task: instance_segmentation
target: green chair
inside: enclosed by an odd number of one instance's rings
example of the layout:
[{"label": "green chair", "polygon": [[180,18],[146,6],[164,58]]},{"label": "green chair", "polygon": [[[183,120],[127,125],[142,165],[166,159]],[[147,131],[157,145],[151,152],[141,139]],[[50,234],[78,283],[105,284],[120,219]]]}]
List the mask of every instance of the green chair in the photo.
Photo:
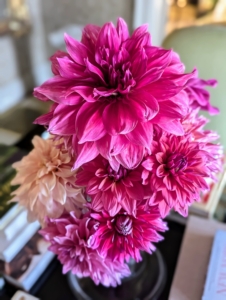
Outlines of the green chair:
[{"label": "green chair", "polygon": [[171,48],[179,54],[183,63],[186,65],[186,71],[190,71],[195,67],[197,67],[199,72],[199,77],[206,79],[214,78],[218,80],[218,86],[215,88],[210,88],[211,100],[212,105],[217,106],[220,110],[220,114],[215,116],[209,116],[208,114],[204,113],[212,121],[205,127],[217,131],[221,137],[220,140],[226,150],[226,26],[222,25],[205,25],[203,26],[194,26],[177,30],[167,36],[163,43],[163,47],[169,49]]}]

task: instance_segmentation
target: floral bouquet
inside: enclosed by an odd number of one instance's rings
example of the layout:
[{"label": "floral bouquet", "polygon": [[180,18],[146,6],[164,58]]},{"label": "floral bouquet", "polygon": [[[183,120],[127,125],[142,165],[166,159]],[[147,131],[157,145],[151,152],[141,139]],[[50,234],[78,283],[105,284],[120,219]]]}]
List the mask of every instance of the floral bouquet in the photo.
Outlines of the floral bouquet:
[{"label": "floral bouquet", "polygon": [[53,77],[34,90],[34,96],[43,101],[53,101],[50,112],[36,119],[35,123],[46,126],[50,135],[48,141],[36,136],[33,140],[34,149],[19,162],[13,164],[18,173],[12,183],[21,185],[14,193],[13,200],[28,208],[30,220],[38,219],[42,226],[41,234],[52,244],[49,249],[55,253],[63,266],[63,273],[70,271],[80,277],[91,277],[94,282],[106,286],[117,286],[123,277],[129,276],[130,272],[127,262],[133,258],[137,263],[142,259],[141,252],[145,251],[151,254],[155,249],[154,243],[163,239],[159,233],[168,229],[164,220],[172,208],[183,216],[187,216],[189,206],[195,201],[199,201],[201,192],[209,189],[209,179],[216,180],[216,174],[221,170],[222,148],[219,144],[213,143],[218,137],[216,133],[202,129],[208,120],[198,114],[201,109],[213,114],[218,113],[218,109],[210,105],[209,96],[206,86],[215,86],[216,80],[200,80],[196,69],[190,73],[184,73],[184,66],[175,52],[151,45],[151,38],[146,25],[138,27],[130,37],[126,22],[119,17],[116,28],[112,23],[107,23],[102,27],[91,25],[85,26],[80,42],[65,34],[66,52],[58,51],[51,57]]}]

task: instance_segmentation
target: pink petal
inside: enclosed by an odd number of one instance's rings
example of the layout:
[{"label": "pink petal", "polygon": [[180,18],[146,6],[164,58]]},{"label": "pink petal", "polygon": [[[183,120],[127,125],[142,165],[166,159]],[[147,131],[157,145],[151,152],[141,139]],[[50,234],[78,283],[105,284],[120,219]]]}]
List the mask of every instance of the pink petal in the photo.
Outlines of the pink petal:
[{"label": "pink petal", "polygon": [[[173,53],[173,51],[172,50],[158,49],[158,51],[156,51],[156,56],[150,58],[148,62],[148,69],[157,68],[162,67],[160,68],[165,69],[170,63],[172,59]],[[150,57],[149,49],[146,50],[148,57]]]},{"label": "pink petal", "polygon": [[136,215],[136,203],[137,203],[134,199],[128,198],[126,197],[121,203],[122,206],[127,213],[134,216]]},{"label": "pink petal", "polygon": [[181,91],[184,88],[173,84],[171,80],[163,79],[159,79],[159,80],[154,82],[149,85],[145,86],[145,90],[153,96],[159,101],[167,100],[170,98],[171,98]]},{"label": "pink petal", "polygon": [[142,166],[149,171],[152,171],[153,170],[154,162],[152,160],[148,159],[142,162]]},{"label": "pink petal", "polygon": [[73,167],[74,169],[78,169],[79,167],[85,163],[90,161],[94,159],[99,153],[99,152],[97,149],[95,142],[87,142],[81,145],[78,144],[78,154],[77,158]]},{"label": "pink petal", "polygon": [[162,218],[164,218],[168,215],[170,211],[170,207],[168,206],[164,200],[160,202],[159,205],[159,210]]},{"label": "pink petal", "polygon": [[69,57],[68,53],[67,53],[59,50],[55,52],[55,54],[50,57],[50,62],[51,60],[52,64],[51,68],[54,75],[59,75],[59,67],[58,60],[56,59],[64,57]]},{"label": "pink petal", "polygon": [[77,63],[83,66],[85,66],[85,59],[90,56],[91,56],[89,51],[85,45],[77,41],[65,33],[64,38],[65,36],[65,40],[67,51],[73,60]]},{"label": "pink petal", "polygon": [[87,194],[92,195],[94,195],[98,193],[99,192],[99,188],[100,180],[98,178],[94,177],[90,179],[86,188],[86,190]]},{"label": "pink petal", "polygon": [[120,164],[114,156],[112,156],[109,160],[109,162],[111,166],[113,169],[114,170],[117,172],[118,172],[120,165]]},{"label": "pink petal", "polygon": [[183,127],[182,127],[180,119],[184,116],[182,115],[183,111],[180,111],[180,107],[176,104],[171,101],[164,101],[160,103],[160,108],[159,112],[153,120],[152,118],[152,122],[158,125],[162,128],[166,130],[168,132],[172,133],[176,135],[183,135],[184,133]]},{"label": "pink petal", "polygon": [[89,24],[84,27],[82,35],[82,39],[81,42],[89,49],[94,53],[95,49],[96,42],[100,31],[101,29],[101,27],[91,24]]},{"label": "pink petal", "polygon": [[114,25],[110,22],[105,24],[104,25],[101,29],[100,33],[99,33],[96,45],[96,49],[95,58],[97,63],[101,64],[102,56],[102,55],[99,51],[103,48],[103,44],[105,48],[109,49],[111,55],[115,53],[119,50],[120,42],[120,40],[118,34]]},{"label": "pink petal", "polygon": [[35,96],[41,95],[45,97],[58,103],[61,103],[71,105],[75,105],[81,102],[81,97],[77,94],[72,94],[74,90],[71,90],[72,83],[70,79],[66,79],[59,76],[56,76],[48,80],[38,88],[35,88]]},{"label": "pink petal", "polygon": [[146,122],[144,123],[138,123],[135,129],[131,132],[127,134],[126,135],[126,136],[130,142],[134,144],[143,146],[149,149],[151,145],[153,137],[153,126],[151,122]]},{"label": "pink petal", "polygon": [[118,18],[117,25],[116,29],[119,37],[120,37],[121,41],[122,42],[129,38],[129,32],[128,27],[126,23],[122,18]]},{"label": "pink petal", "polygon": [[161,68],[154,68],[145,72],[141,78],[139,78],[139,81],[136,87],[137,89],[141,89],[154,82],[159,80],[161,78],[163,71],[163,69]]},{"label": "pink petal", "polygon": [[37,118],[36,119],[33,123],[36,124],[45,125],[49,125],[49,123],[53,117],[53,113],[52,111],[50,112],[45,114]]},{"label": "pink petal", "polygon": [[132,38],[141,37],[146,33],[148,32],[148,24],[144,24],[135,29],[132,35]]},{"label": "pink petal", "polygon": [[[100,193],[99,193],[97,194],[96,194],[92,200],[91,204],[91,208],[92,207],[94,211],[101,211],[103,208],[103,202],[101,196],[100,198]],[[99,217],[98,213],[97,216]]]},{"label": "pink petal", "polygon": [[39,92],[39,87],[35,87],[37,88],[34,88],[33,96],[38,99],[42,101],[49,101],[49,98],[44,95],[43,94]]},{"label": "pink petal", "polygon": [[77,86],[72,89],[88,102],[94,102],[96,101],[93,94],[93,90],[94,90],[92,86]]},{"label": "pink petal", "polygon": [[162,164],[162,165],[159,166],[156,171],[156,176],[161,177],[163,177],[167,175],[166,169],[165,171],[166,166]]},{"label": "pink petal", "polygon": [[75,62],[68,57],[64,57],[62,58],[57,58],[58,64],[58,68],[59,74],[63,77],[71,79],[75,78],[79,78],[84,79],[84,75],[85,67],[75,63]]},{"label": "pink petal", "polygon": [[49,124],[49,131],[53,134],[70,135],[75,133],[75,121],[76,115],[78,108],[77,106],[70,106],[58,105],[54,112],[53,117]]},{"label": "pink petal", "polygon": [[78,112],[76,119],[77,134],[79,141],[77,141],[81,144],[85,142],[92,141],[94,141],[102,138],[106,133],[103,122],[102,121],[102,114],[105,107],[105,105],[100,103],[93,103],[85,102],[87,103],[83,104]]},{"label": "pink petal", "polygon": [[101,191],[105,191],[107,190],[111,187],[112,183],[112,179],[111,181],[108,177],[105,177],[101,182],[99,185],[99,189],[103,190]]},{"label": "pink petal", "polygon": [[101,83],[102,84],[106,85],[105,81],[104,76],[101,70],[90,62],[88,61],[90,60],[86,59],[86,63],[87,69],[91,72],[91,76],[96,77],[98,78],[96,79],[99,79]]},{"label": "pink petal", "polygon": [[94,88],[94,92],[93,92],[95,97],[101,96],[106,97],[112,96],[116,91],[117,93],[117,89],[111,88],[113,89],[110,89],[106,87],[97,87],[99,88]]},{"label": "pink petal", "polygon": [[162,152],[158,152],[155,156],[157,160],[160,164],[163,164],[164,162],[164,153]]},{"label": "pink petal", "polygon": [[89,174],[89,172],[85,172],[83,169],[83,171],[78,173],[76,177],[76,181],[75,182],[77,186],[87,186],[88,183],[90,179]]},{"label": "pink petal", "polygon": [[[142,90],[137,90],[130,94],[130,97],[134,102],[132,102],[132,104],[136,101],[137,105],[134,104],[134,108],[139,112],[137,104],[142,105],[138,103],[140,103],[140,102],[144,104],[146,108],[146,110],[143,110],[143,120],[141,121],[145,121],[153,119],[158,113],[159,111],[159,105],[157,101],[152,95],[151,93],[146,92]],[[133,109],[133,105],[131,108]]]},{"label": "pink petal", "polygon": [[123,149],[121,153],[116,156],[116,158],[120,164],[122,164],[125,168],[132,169],[137,167],[140,163],[143,158],[144,154],[144,147],[136,145],[131,144],[127,144]]},{"label": "pink petal", "polygon": [[134,117],[129,106],[121,101],[115,101],[106,106],[106,107],[103,112],[103,121],[106,131],[111,135],[125,134],[133,130],[137,124],[137,120]]},{"label": "pink petal", "polygon": [[135,200],[143,200],[144,195],[144,191],[142,186],[141,184],[137,182],[133,182],[133,186],[131,187],[126,187],[126,190],[128,194],[130,197],[131,198]]},{"label": "pink petal", "polygon": [[105,210],[108,211],[111,216],[113,216],[118,213],[118,211],[121,209],[121,205],[118,203],[118,199],[113,196],[112,192],[108,191],[103,194],[102,195],[102,199]]},{"label": "pink petal", "polygon": [[[140,48],[142,49],[138,50],[137,55],[131,67],[131,71],[135,80],[138,79],[140,84],[141,77],[142,79],[143,74],[145,74],[147,70],[147,56],[144,48]],[[139,84],[138,85],[139,87]]]}]

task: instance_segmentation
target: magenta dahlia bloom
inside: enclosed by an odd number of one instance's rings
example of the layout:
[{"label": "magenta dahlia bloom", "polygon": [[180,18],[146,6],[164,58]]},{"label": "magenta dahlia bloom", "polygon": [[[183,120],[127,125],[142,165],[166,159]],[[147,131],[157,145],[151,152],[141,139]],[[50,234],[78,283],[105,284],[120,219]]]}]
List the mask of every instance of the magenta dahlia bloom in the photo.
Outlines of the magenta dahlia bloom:
[{"label": "magenta dahlia bloom", "polygon": [[81,43],[65,34],[67,53],[59,51],[51,58],[54,77],[35,89],[34,95],[42,101],[52,100],[54,104],[51,112],[37,119],[36,123],[48,126],[48,130],[55,135],[65,136],[70,143],[70,148],[76,155],[75,168],[95,158],[100,154],[108,160],[114,169],[118,170],[120,164],[128,168],[135,168],[142,160],[145,150],[150,150],[153,124],[157,124],[163,129],[170,133],[177,135],[183,135],[183,129],[180,121],[187,113],[189,102],[184,90],[187,80],[193,77],[193,73],[184,74],[184,68],[177,55],[171,50],[166,50],[151,45],[151,39],[146,25],[139,27],[130,35],[125,21],[119,18],[116,28],[112,23],[106,23],[102,28],[94,25],[88,25],[84,28]]},{"label": "magenta dahlia bloom", "polygon": [[198,78],[198,74],[196,72],[196,77],[189,79],[186,85],[185,91],[186,91],[189,97],[190,102],[190,106],[193,108],[200,108],[209,112],[210,115],[214,115],[219,113],[219,109],[213,106],[211,106],[210,101],[210,94],[206,89],[207,86],[211,87],[215,87],[217,85],[217,81],[214,79],[205,80]]},{"label": "magenta dahlia bloom", "polygon": [[90,239],[92,236],[96,222],[89,218],[84,216],[79,220],[72,211],[70,214],[64,215],[57,219],[48,219],[46,227],[39,232],[44,236],[44,238],[51,243],[50,250],[59,256],[57,257],[63,265],[63,273],[70,271],[80,277],[91,277],[97,286],[100,283],[107,287],[112,286],[114,287],[121,282],[122,277],[128,276],[130,274],[130,270],[126,264],[110,260],[111,259],[101,257],[96,250],[90,248]]},{"label": "magenta dahlia bloom", "polygon": [[112,218],[107,211],[91,213],[90,215],[94,220],[98,221],[98,226],[96,231],[92,238],[92,247],[96,248],[100,254],[111,259],[113,261],[119,261],[123,264],[124,260],[128,261],[131,257],[138,262],[142,259],[139,251],[145,251],[151,254],[155,249],[154,242],[158,242],[163,239],[161,235],[159,235],[158,231],[164,232],[163,231],[167,230],[167,227],[160,217],[159,209],[156,205],[146,210],[144,206],[139,206],[137,209],[136,217],[128,214],[122,210]]},{"label": "magenta dahlia bloom", "polygon": [[197,142],[188,134],[182,137],[179,137],[163,133],[161,137],[158,133],[157,138],[152,144],[152,154],[148,156],[142,164],[144,168],[143,177],[144,184],[149,184],[153,190],[153,195],[150,199],[149,205],[157,205],[158,203],[162,218],[166,216],[172,208],[184,216],[187,216],[189,206],[195,201],[200,201],[200,192],[210,189],[207,181],[209,178],[214,179],[215,173],[219,172],[220,168],[220,164],[221,153],[219,150],[219,146],[214,144]]},{"label": "magenta dahlia bloom", "polygon": [[137,202],[149,197],[151,193],[147,191],[147,186],[142,186],[142,168],[138,168],[134,170],[129,170],[121,166],[117,172],[111,166],[108,161],[99,155],[96,159],[83,165],[80,170],[77,176],[76,185],[85,187],[86,194],[90,196],[92,200],[91,204],[93,209],[100,211],[104,208],[112,217],[123,208],[128,214],[135,215]]}]

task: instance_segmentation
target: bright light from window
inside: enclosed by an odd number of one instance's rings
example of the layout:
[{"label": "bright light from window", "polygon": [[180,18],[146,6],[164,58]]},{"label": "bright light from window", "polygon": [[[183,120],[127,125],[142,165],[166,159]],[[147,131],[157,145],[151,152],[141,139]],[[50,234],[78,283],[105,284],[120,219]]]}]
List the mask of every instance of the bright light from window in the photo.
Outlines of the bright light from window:
[{"label": "bright light from window", "polygon": [[177,5],[182,8],[186,6],[187,4],[187,0],[177,0]]},{"label": "bright light from window", "polygon": [[173,5],[175,1],[173,0],[166,0],[167,4],[170,6],[172,6]]}]

